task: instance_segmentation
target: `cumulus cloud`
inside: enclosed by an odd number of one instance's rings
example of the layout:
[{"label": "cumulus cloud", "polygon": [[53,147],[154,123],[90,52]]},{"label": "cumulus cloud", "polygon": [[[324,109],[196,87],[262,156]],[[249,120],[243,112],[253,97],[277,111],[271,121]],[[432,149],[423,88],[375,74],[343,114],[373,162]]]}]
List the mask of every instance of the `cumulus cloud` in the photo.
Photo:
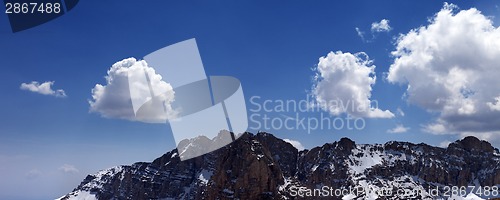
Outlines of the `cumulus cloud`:
[{"label": "cumulus cloud", "polygon": [[388,32],[392,30],[392,28],[389,24],[389,20],[385,19],[383,19],[379,22],[373,22],[371,25],[371,31],[374,32]]},{"label": "cumulus cloud", "polygon": [[435,122],[423,125],[423,131],[426,132],[438,135],[451,134],[455,134],[449,130],[448,131],[446,127],[444,124],[443,120],[437,120],[437,122]]},{"label": "cumulus cloud", "polygon": [[392,28],[389,24],[389,20],[385,19],[383,19],[379,22],[373,22],[371,25],[371,38],[366,39],[365,36],[365,32],[363,32],[360,28],[356,27],[355,26],[355,30],[357,34],[361,39],[364,42],[373,42],[376,38],[376,33],[383,32],[388,32],[392,30]]},{"label": "cumulus cloud", "polygon": [[305,148],[299,141],[288,139],[283,139],[284,141],[289,143],[293,146],[300,151],[305,149]]},{"label": "cumulus cloud", "polygon": [[496,97],[495,96],[495,100],[494,104],[493,102],[488,102],[486,103],[491,110],[494,111],[500,111],[500,96]]},{"label": "cumulus cloud", "polygon": [[[174,101],[174,92],[170,84],[162,80],[162,75],[156,74],[155,70],[147,65],[146,61],[133,58],[128,58],[113,64],[107,72],[105,85],[96,84],[92,91],[92,100],[89,100],[90,108],[90,112],[98,113],[105,118],[112,118],[125,119],[134,121],[151,122],[166,122],[167,119],[175,114],[170,104]],[[155,95],[155,99],[159,99],[163,108],[149,109],[140,115],[136,116],[133,107],[132,102],[133,98],[138,98],[142,100],[147,96],[147,100],[151,100],[151,94]],[[145,94],[131,97],[130,92],[131,86],[136,94]],[[129,78],[134,81],[129,82]],[[149,82],[141,80],[148,80]]]},{"label": "cumulus cloud", "polygon": [[481,135],[500,138],[500,108],[499,104],[500,98],[500,80],[498,76],[500,70],[500,29],[494,26],[492,20],[475,8],[471,8],[467,10],[459,10],[454,4],[445,4],[443,8],[429,20],[429,24],[412,30],[400,36],[396,43],[396,50],[391,53],[395,58],[389,69],[387,80],[392,83],[407,84],[406,96],[408,101],[438,115],[436,120],[424,126],[424,130],[437,134],[443,134],[447,133],[460,135],[467,134]]},{"label": "cumulus cloud", "polygon": [[25,90],[41,94],[45,95],[49,95],[59,97],[66,97],[65,91],[61,89],[53,90],[52,87],[53,86],[55,82],[54,81],[50,81],[44,82],[40,84],[40,83],[36,81],[32,81],[31,83],[22,83],[20,87],[21,90]]},{"label": "cumulus cloud", "polygon": [[358,117],[379,118],[391,118],[395,115],[388,110],[382,110],[378,108],[378,102],[370,100],[372,88],[376,80],[376,76],[374,71],[376,67],[364,52],[353,54],[346,52],[337,51],[328,53],[326,57],[319,58],[319,62],[316,70],[315,83],[313,87],[313,96],[323,110],[330,112],[333,115],[339,115],[345,113]]},{"label": "cumulus cloud", "polygon": [[396,127],[395,127],[386,131],[389,133],[404,133],[408,131],[409,130],[411,129],[408,127],[406,127],[401,124],[397,124]]},{"label": "cumulus cloud", "polygon": [[79,173],[79,171],[75,166],[67,164],[65,164],[58,168],[59,170],[65,173]]}]

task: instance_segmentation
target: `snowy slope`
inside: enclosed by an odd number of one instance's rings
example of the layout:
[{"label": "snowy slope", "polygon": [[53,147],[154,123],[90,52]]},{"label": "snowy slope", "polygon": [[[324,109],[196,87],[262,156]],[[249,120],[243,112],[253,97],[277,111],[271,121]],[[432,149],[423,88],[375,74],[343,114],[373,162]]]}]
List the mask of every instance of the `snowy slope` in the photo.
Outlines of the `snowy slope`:
[{"label": "snowy slope", "polygon": [[[176,150],[167,153],[150,163],[141,162],[128,166],[118,166],[90,175],[72,192],[60,199],[230,199],[234,198],[245,199],[295,199],[292,189],[301,187],[313,190],[328,187],[340,189],[361,188],[360,192],[327,197],[327,199],[400,199],[404,198],[423,199],[487,199],[495,196],[474,195],[477,191],[467,191],[461,196],[444,196],[446,186],[500,186],[500,153],[488,143],[472,137],[452,143],[448,148],[433,147],[425,144],[415,144],[404,142],[389,142],[385,144],[358,144],[346,138],[308,150],[299,151],[290,144],[267,133],[261,133],[254,135],[248,133],[241,136],[236,142],[206,155],[185,161],[180,161]],[[439,188],[439,195],[430,194],[432,188]],[[415,193],[400,194],[398,190]],[[297,199],[314,199],[318,197],[304,197]],[[392,191],[391,195],[380,191]],[[185,146],[198,146],[195,144],[185,144]]]}]

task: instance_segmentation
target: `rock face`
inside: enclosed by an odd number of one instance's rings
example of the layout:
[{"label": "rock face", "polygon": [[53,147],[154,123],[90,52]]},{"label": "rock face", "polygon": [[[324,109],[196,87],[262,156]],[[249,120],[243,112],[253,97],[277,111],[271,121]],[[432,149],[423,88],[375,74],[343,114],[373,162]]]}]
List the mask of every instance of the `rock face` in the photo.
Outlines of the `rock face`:
[{"label": "rock face", "polygon": [[[141,162],[126,166],[115,167],[87,176],[79,186],[60,199],[82,199],[86,198],[107,199],[316,199],[320,197],[327,199],[404,199],[395,192],[399,189],[418,190],[424,191],[415,195],[415,199],[456,198],[445,195],[445,186],[500,186],[500,153],[487,142],[472,137],[468,137],[450,144],[448,148],[433,147],[425,144],[415,144],[404,142],[389,142],[385,144],[358,144],[347,138],[308,150],[299,151],[290,144],[267,133],[250,134],[246,133],[229,145],[205,155],[181,162],[177,150],[172,150],[150,163]],[[317,194],[313,197],[307,197],[307,190],[303,193],[298,193],[298,188],[319,190],[326,187],[337,189],[345,189],[358,188],[358,192],[338,194]],[[428,192],[430,188],[437,188],[442,192],[437,196]],[[196,146],[196,141],[190,141],[192,146]],[[379,191],[387,191],[383,195]],[[482,198],[494,197],[490,195]],[[388,194],[389,189],[393,194]]]}]

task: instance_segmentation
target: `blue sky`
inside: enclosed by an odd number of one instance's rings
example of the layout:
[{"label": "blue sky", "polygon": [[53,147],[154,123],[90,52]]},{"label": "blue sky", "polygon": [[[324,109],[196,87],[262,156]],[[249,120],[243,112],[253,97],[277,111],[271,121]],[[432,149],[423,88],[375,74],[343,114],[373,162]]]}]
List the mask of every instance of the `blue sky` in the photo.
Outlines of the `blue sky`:
[{"label": "blue sky", "polygon": [[[380,109],[390,111],[395,116],[382,118],[364,117],[367,126],[361,131],[317,129],[309,134],[303,130],[265,130],[280,137],[299,141],[306,149],[347,136],[359,143],[384,143],[391,140],[399,140],[417,143],[423,142],[438,146],[471,134],[490,139],[499,148],[498,127],[479,128],[475,126],[457,127],[453,122],[468,122],[480,119],[500,119],[494,112],[494,96],[481,96],[474,99],[492,103],[491,115],[485,116],[476,113],[465,117],[454,112],[455,104],[429,105],[420,98],[423,91],[408,91],[404,78],[418,88],[421,81],[430,77],[411,75],[411,64],[396,63],[394,54],[400,34],[407,35],[410,30],[432,24],[429,20],[443,9],[444,2],[432,1],[351,1],[347,2],[319,1],[312,2],[298,1],[254,1],[250,2],[218,1],[173,2],[169,1],[103,1],[97,2],[81,1],[71,12],[45,24],[17,33],[11,32],[6,15],[0,15],[0,56],[1,60],[0,89],[3,93],[1,103],[3,113],[0,120],[0,199],[29,199],[56,198],[72,190],[87,174],[116,165],[151,160],[174,148],[175,144],[168,124],[149,124],[118,119],[103,118],[99,113],[91,112],[88,101],[92,99],[92,89],[97,84],[106,84],[104,77],[112,64],[130,57],[140,59],[151,52],[169,45],[192,38],[196,38],[207,75],[226,75],[238,78],[242,83],[248,109],[252,108],[249,99],[253,96],[260,96],[262,100],[302,100],[312,93],[320,57],[339,51],[351,54],[365,51],[374,66],[375,83],[371,85],[370,100],[377,100]],[[499,7],[489,1],[456,1],[452,14],[475,7],[482,13],[464,13],[464,18],[451,18],[453,23],[461,23],[468,15],[476,17],[483,15],[489,17],[494,27],[498,26]],[[454,47],[441,44],[450,51],[436,49],[433,55],[440,56],[444,59],[421,65],[437,72],[443,70],[454,71],[442,66],[452,62],[446,52],[456,55],[472,55],[461,52],[454,54]],[[53,81],[52,90],[63,89],[66,96],[44,95],[21,88],[22,83],[27,83]],[[471,93],[479,95],[499,92],[496,85],[486,91],[478,87],[491,82],[481,81],[481,71],[470,72],[479,79],[470,81],[460,91],[471,88]],[[372,23],[377,23],[387,19],[391,30],[378,32],[371,30]],[[490,66],[490,56],[478,61],[462,56],[462,63],[478,63],[482,66]],[[406,36],[407,48],[416,48],[427,45]],[[441,83],[434,80],[428,85],[430,98],[435,98],[433,89]],[[430,28],[417,34],[430,40],[435,38]],[[481,36],[491,36],[491,41],[500,41],[493,30],[486,30]],[[398,125],[408,128],[400,133],[387,133]],[[328,110],[303,115],[309,117],[331,114]],[[468,46],[480,53],[483,46],[471,42]],[[268,114],[271,116],[294,116],[292,112]],[[414,62],[417,55],[401,55]],[[400,70],[388,75],[391,66]],[[453,88],[443,88],[444,93],[453,92]],[[364,39],[358,35],[356,28],[364,33]],[[403,116],[397,112],[398,107],[404,112]],[[493,47],[492,57],[498,53]],[[18,188],[33,192],[19,192]],[[325,69],[331,69],[331,65],[325,64]],[[406,93],[415,98],[404,97]],[[348,113],[339,113],[344,118]],[[415,71],[419,75],[425,71]]]}]

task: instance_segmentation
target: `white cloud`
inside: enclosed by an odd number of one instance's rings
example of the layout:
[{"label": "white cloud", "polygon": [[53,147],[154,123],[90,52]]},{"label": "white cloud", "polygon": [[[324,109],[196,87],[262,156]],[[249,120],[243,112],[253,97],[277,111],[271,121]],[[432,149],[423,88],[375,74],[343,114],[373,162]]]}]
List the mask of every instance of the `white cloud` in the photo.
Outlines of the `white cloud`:
[{"label": "white cloud", "polygon": [[300,151],[305,149],[305,148],[299,141],[288,139],[283,139],[284,141],[289,143],[293,146]]},{"label": "white cloud", "polygon": [[67,164],[65,164],[58,168],[59,170],[65,173],[79,173],[79,171],[75,166]]},{"label": "white cloud", "polygon": [[450,134],[454,134],[448,130],[447,129],[445,125],[444,126],[442,120],[438,120],[438,122],[431,123],[429,124],[423,125],[423,131],[426,132],[438,135]]},{"label": "white cloud", "polygon": [[357,33],[357,35],[363,40],[361,41],[365,41],[364,35],[364,31],[363,33],[358,27],[355,27],[355,29]]},{"label": "white cloud", "polygon": [[395,58],[389,69],[387,78],[391,83],[408,84],[406,93],[408,102],[419,106],[430,112],[439,114],[436,121],[423,126],[424,130],[436,134],[460,134],[490,135],[491,140],[495,137],[500,138],[500,105],[498,105],[500,98],[500,80],[498,76],[500,70],[500,28],[493,26],[493,21],[474,8],[458,11],[456,6],[446,3],[443,8],[429,20],[429,24],[412,30],[406,34],[402,34],[397,41],[396,48],[392,53]]},{"label": "white cloud", "polygon": [[[162,80],[162,75],[156,74],[155,70],[147,65],[146,61],[142,60],[138,61],[134,58],[129,58],[115,63],[107,72],[106,81],[106,85],[96,84],[92,91],[92,100],[89,100],[90,107],[90,111],[101,114],[101,116],[108,118],[114,118],[125,119],[134,121],[153,122],[166,122],[167,117],[176,114],[172,109],[171,104],[174,100],[174,92],[170,84]],[[166,114],[163,109],[150,109],[146,113],[136,117],[134,113],[129,87],[129,76],[136,80],[144,80],[135,77],[144,77],[146,73],[149,78],[152,88],[156,95],[160,96],[166,110]],[[130,87],[134,87],[136,92],[141,93],[150,94],[148,82],[135,81],[130,83]]]},{"label": "white cloud", "polygon": [[452,141],[444,140],[446,141],[442,141],[438,146],[442,148],[447,148],[448,146],[451,142]]},{"label": "white cloud", "polygon": [[389,133],[404,133],[408,131],[409,130],[411,129],[408,127],[406,127],[401,124],[397,124],[396,127],[395,127],[386,131]]},{"label": "white cloud", "polygon": [[370,100],[372,87],[375,84],[376,78],[374,70],[376,66],[371,64],[373,63],[364,52],[353,54],[346,52],[337,51],[328,53],[326,57],[319,58],[319,62],[316,70],[315,83],[313,87],[313,95],[315,99],[320,105],[322,109],[327,111],[334,115],[339,115],[343,113],[347,113],[357,117],[380,118],[391,118],[395,115],[387,110],[382,110],[378,108],[378,102]]},{"label": "white cloud", "polygon": [[53,90],[52,87],[53,86],[55,82],[53,81],[48,81],[41,84],[40,83],[36,81],[32,81],[31,83],[23,83],[21,84],[20,89],[29,91],[45,95],[50,95],[58,97],[66,97],[65,91],[61,89]]},{"label": "white cloud", "polygon": [[33,169],[29,171],[25,174],[25,177],[28,179],[35,179],[41,176],[42,174],[43,173],[39,170],[37,169]]},{"label": "white cloud", "polygon": [[383,19],[379,22],[373,22],[371,25],[371,31],[374,32],[388,32],[392,30],[392,28],[389,24],[389,20],[385,19]]},{"label": "white cloud", "polygon": [[388,32],[392,30],[392,28],[389,24],[389,20],[385,19],[383,19],[379,22],[373,22],[371,25],[371,38],[367,39],[365,37],[365,32],[363,32],[360,28],[356,27],[355,28],[357,34],[361,39],[364,42],[369,42],[367,43],[373,42],[376,38],[376,33],[383,32]]},{"label": "white cloud", "polygon": [[400,108],[398,107],[396,111],[397,113],[398,114],[403,117],[405,116],[405,115],[404,111]]},{"label": "white cloud", "polygon": [[500,111],[500,96],[496,97],[495,96],[495,100],[494,104],[493,102],[488,102],[486,103],[491,110],[494,111]]}]

